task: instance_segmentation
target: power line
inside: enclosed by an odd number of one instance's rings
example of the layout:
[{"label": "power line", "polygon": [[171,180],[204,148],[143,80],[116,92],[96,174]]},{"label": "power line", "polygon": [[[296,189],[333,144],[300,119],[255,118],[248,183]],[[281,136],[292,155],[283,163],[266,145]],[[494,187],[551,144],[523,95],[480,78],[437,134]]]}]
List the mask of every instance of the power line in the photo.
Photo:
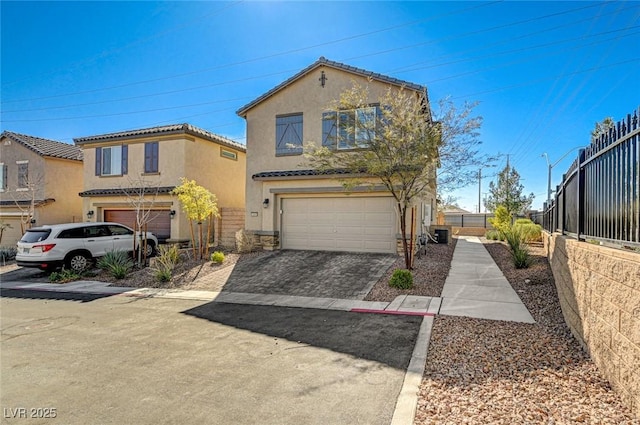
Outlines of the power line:
[{"label": "power line", "polygon": [[454,14],[487,6],[502,2],[504,0],[498,0],[478,5],[419,20],[415,20],[373,31],[363,33],[313,45],[289,50],[259,57],[217,66],[159,78],[144,80],[113,86],[75,92],[71,93],[47,96],[35,98],[6,101],[1,103],[10,103],[49,99],[76,95],[81,94],[86,94],[115,89],[129,87],[137,85],[194,75],[197,74],[252,63],[313,49],[369,36],[405,27],[414,25]]}]

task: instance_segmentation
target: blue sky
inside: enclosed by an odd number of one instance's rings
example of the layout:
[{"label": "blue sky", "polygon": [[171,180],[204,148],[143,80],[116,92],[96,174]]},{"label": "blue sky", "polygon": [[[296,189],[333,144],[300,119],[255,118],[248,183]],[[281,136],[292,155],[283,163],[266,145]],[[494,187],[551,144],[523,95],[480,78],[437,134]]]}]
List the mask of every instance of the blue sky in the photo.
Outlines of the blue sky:
[{"label": "blue sky", "polygon": [[[546,197],[547,165],[541,154],[545,151],[553,164],[574,147],[587,145],[595,122],[609,116],[617,121],[638,108],[640,100],[640,2],[525,2],[503,1],[457,2],[273,2],[251,1],[213,2],[1,2],[1,129],[72,143],[72,138],[165,124],[187,122],[244,143],[245,123],[234,111],[310,64],[320,56],[427,86],[432,104],[449,95],[457,104],[477,101],[476,113],[484,118],[481,134],[483,152],[502,155],[499,167],[483,169],[482,194],[508,158],[521,175],[526,192],[535,193],[534,207],[541,207]],[[478,202],[478,183],[454,192],[461,207],[475,212]],[[557,184],[575,156],[572,152],[553,168],[553,185]]]}]

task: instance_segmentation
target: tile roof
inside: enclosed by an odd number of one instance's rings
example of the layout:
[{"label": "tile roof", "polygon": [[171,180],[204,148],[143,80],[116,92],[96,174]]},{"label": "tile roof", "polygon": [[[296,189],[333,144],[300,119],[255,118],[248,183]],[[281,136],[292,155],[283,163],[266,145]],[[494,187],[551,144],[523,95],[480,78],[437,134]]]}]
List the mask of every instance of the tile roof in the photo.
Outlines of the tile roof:
[{"label": "tile roof", "polygon": [[182,134],[188,134],[209,140],[246,153],[246,146],[219,135],[210,132],[187,123],[176,124],[126,131],[83,137],[73,139],[77,146],[87,143],[92,143],[104,141],[110,141],[142,137],[153,135]]},{"label": "tile roof", "polygon": [[0,134],[0,139],[7,138],[26,147],[41,156],[45,156],[72,160],[83,161],[83,154],[82,149],[74,145],[52,140],[17,133],[9,131],[5,131]]},{"label": "tile roof", "polygon": [[[18,206],[23,207],[31,205],[31,200],[0,200],[0,206],[5,207]],[[34,200],[34,204],[35,208],[46,205],[50,203],[55,202],[55,198],[45,198],[47,199]]]},{"label": "tile roof", "polygon": [[[81,192],[79,194],[80,197],[105,196],[120,195],[126,195],[127,191],[130,191],[130,193],[137,193],[143,188],[137,187],[139,188],[119,188],[97,189],[93,189]],[[177,186],[165,186],[163,187],[148,187],[144,188],[144,195],[163,194],[167,194],[171,192]]]},{"label": "tile roof", "polygon": [[247,111],[284,88],[320,66],[325,66],[345,71],[375,80],[381,82],[398,86],[403,86],[410,89],[427,94],[427,90],[426,86],[421,85],[409,82],[363,69],[355,67],[338,62],[329,60],[324,57],[320,57],[317,61],[312,64],[288,79],[239,109],[235,113],[240,116],[245,116]]},{"label": "tile roof", "polygon": [[307,170],[297,170],[275,171],[271,171],[263,172],[252,175],[252,179],[258,180],[263,179],[279,178],[296,177],[319,176],[351,175],[354,175],[353,171],[345,169],[321,170],[305,169]]}]

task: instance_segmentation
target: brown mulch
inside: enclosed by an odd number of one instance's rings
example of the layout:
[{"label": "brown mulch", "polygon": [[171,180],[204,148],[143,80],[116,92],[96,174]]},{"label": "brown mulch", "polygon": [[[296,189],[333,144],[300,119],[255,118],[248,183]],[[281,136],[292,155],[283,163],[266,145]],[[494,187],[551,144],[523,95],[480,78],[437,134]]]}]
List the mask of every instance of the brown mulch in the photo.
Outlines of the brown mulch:
[{"label": "brown mulch", "polygon": [[535,262],[527,269],[515,270],[507,246],[502,243],[483,240],[485,246],[531,313],[537,323],[530,324],[437,315],[432,331],[425,373],[420,390],[415,424],[640,424],[624,405],[571,334],[564,323],[551,271],[541,246],[532,246],[530,250]]},{"label": "brown mulch", "polygon": [[403,256],[399,257],[396,261],[378,281],[366,297],[365,300],[370,301],[386,301],[390,302],[400,295],[409,295],[438,297],[440,296],[451,266],[451,262],[457,239],[453,238],[452,244],[436,244],[430,243],[426,245],[426,253],[414,259],[414,266],[412,271],[414,287],[410,289],[406,290],[391,288],[388,283],[395,269],[405,269],[405,261]]}]

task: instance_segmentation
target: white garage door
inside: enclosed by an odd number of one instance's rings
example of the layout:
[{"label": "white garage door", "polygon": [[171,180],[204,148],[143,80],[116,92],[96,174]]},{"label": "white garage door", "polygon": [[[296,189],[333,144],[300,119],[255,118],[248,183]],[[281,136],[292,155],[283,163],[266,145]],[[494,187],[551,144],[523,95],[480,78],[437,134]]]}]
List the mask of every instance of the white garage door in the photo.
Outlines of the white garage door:
[{"label": "white garage door", "polygon": [[281,243],[283,249],[341,251],[362,252],[396,253],[396,216],[393,198],[385,197],[344,197],[340,198],[302,198],[282,199],[282,222]]}]

